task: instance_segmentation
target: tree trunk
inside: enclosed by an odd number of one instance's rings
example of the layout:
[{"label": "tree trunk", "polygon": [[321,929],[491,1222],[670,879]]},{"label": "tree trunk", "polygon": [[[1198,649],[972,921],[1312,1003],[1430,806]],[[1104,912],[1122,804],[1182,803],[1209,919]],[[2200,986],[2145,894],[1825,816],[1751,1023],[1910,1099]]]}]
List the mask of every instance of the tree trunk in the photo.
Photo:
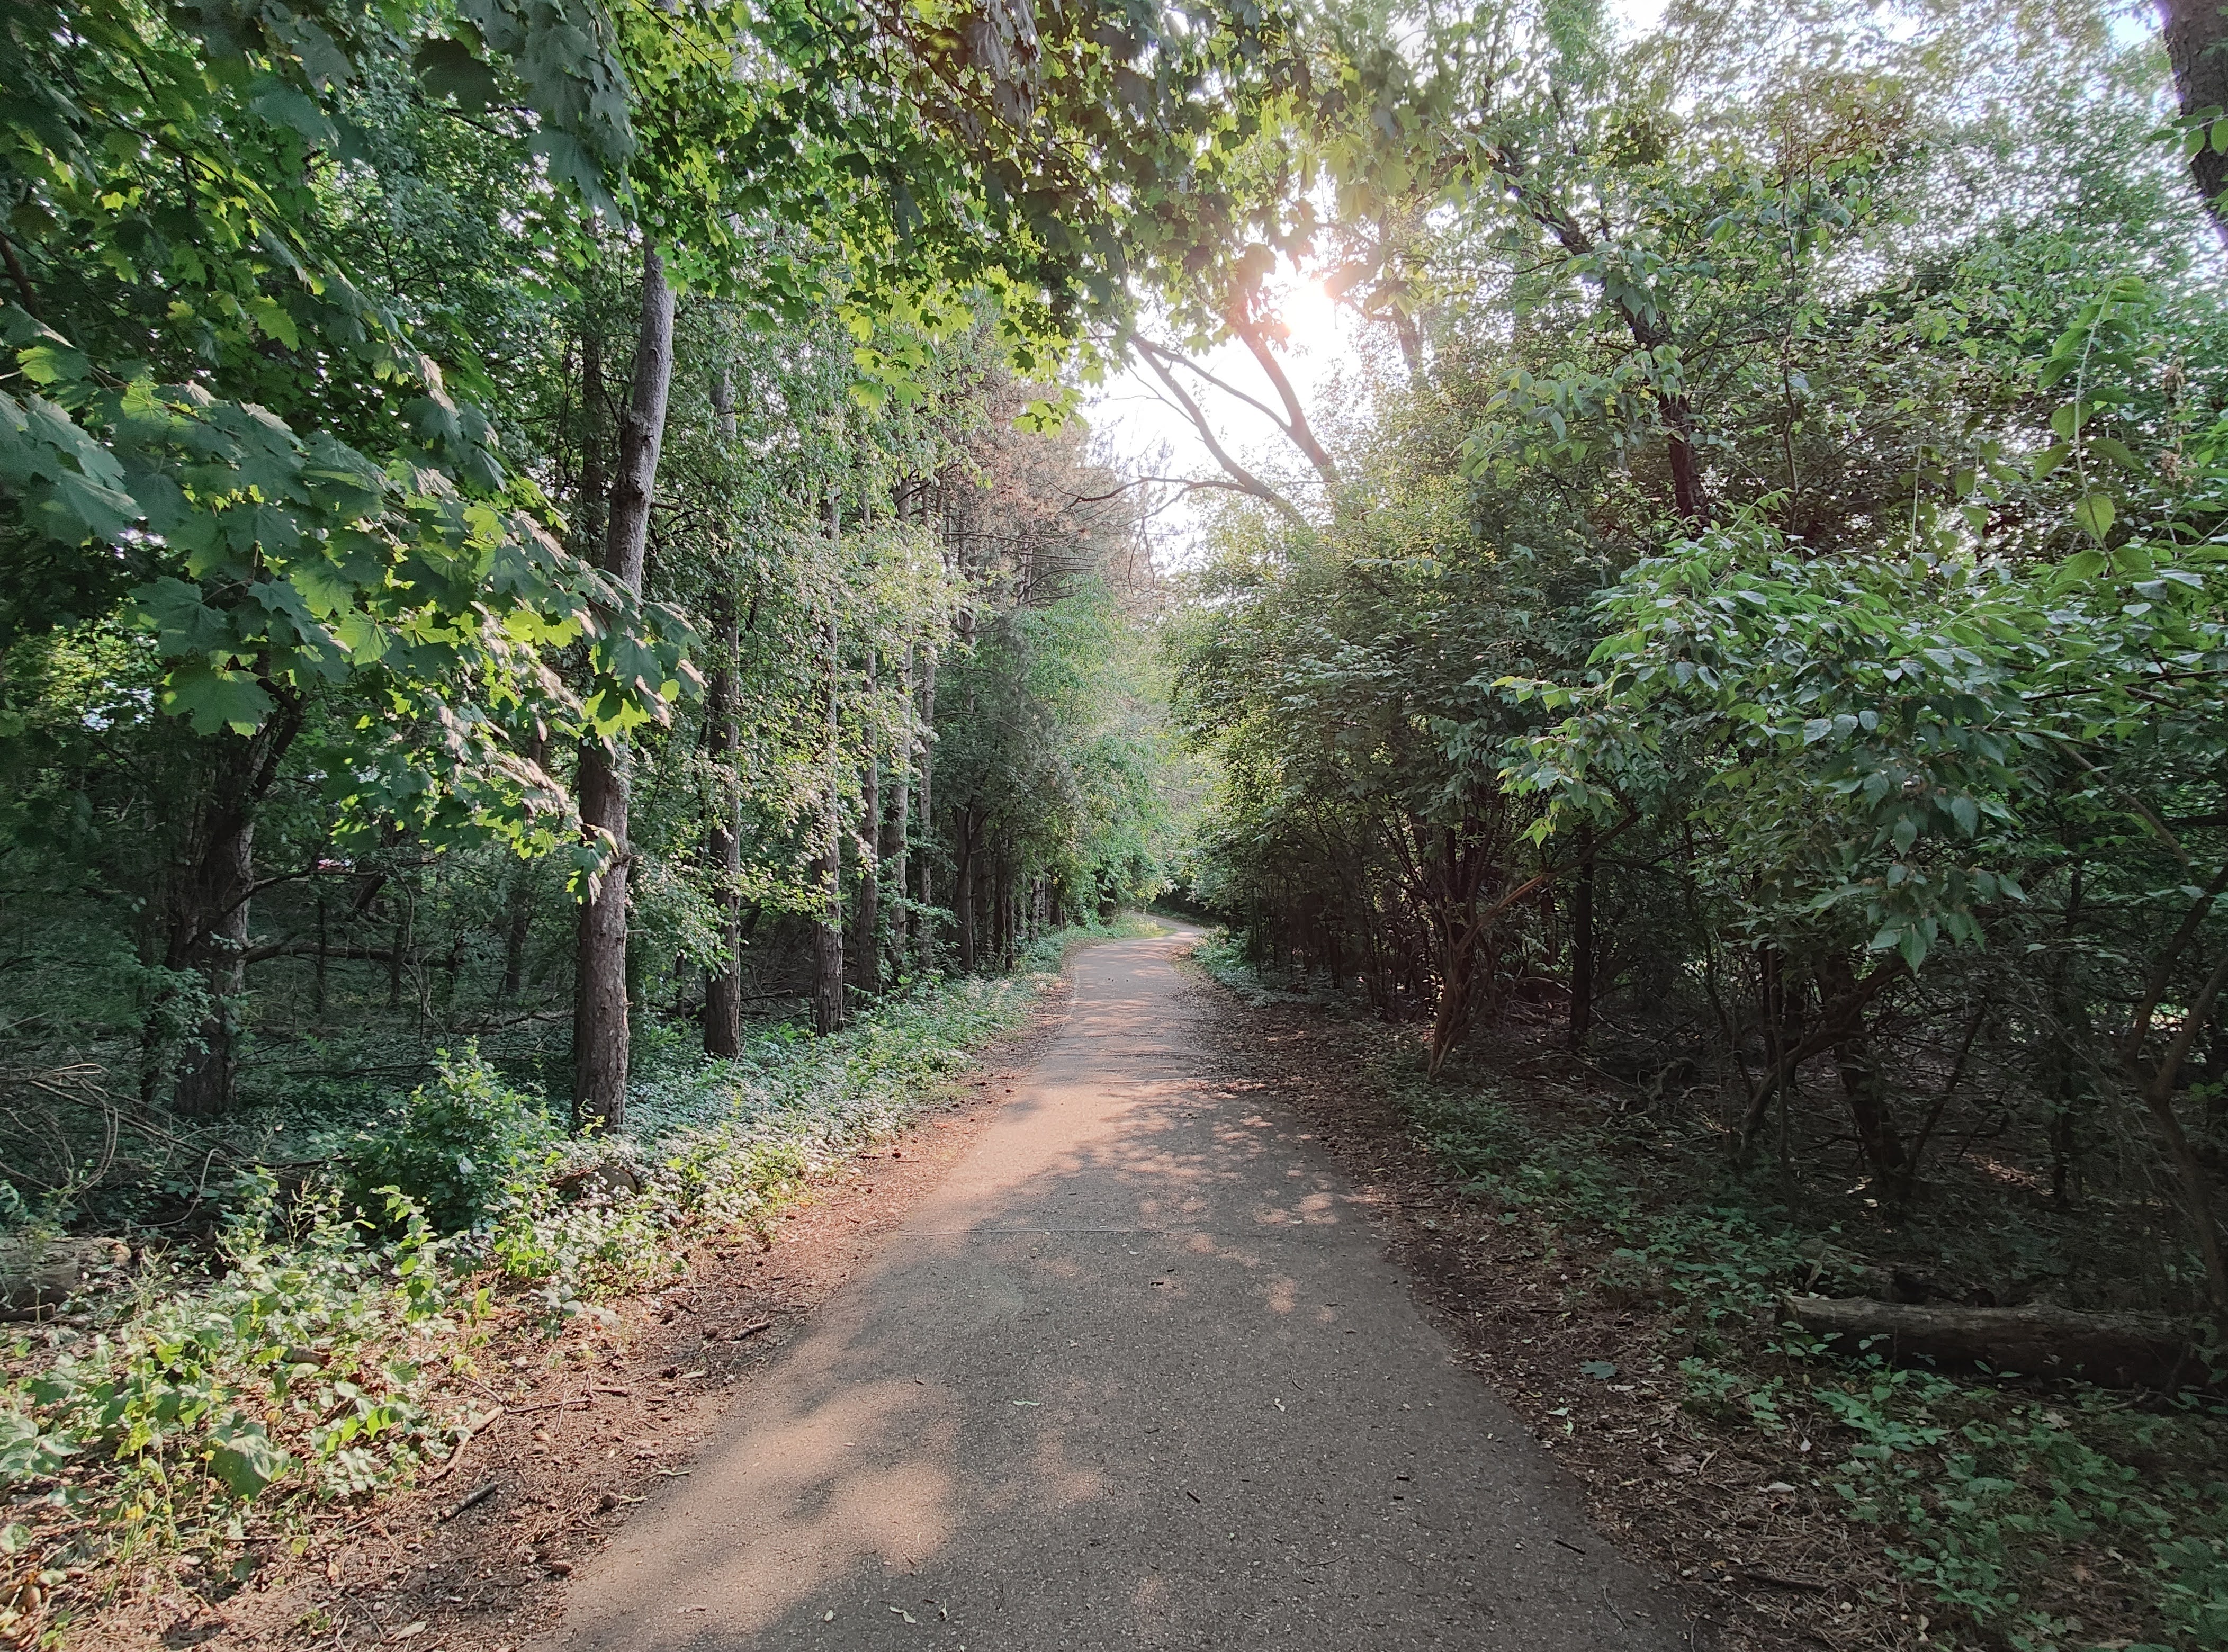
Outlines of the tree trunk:
[{"label": "tree trunk", "polygon": [[822,884],[822,912],[815,930],[815,980],[813,1002],[816,1030],[824,1035],[840,1030],[844,1022],[844,977],[841,878],[842,812],[837,782],[841,730],[838,691],[838,625],[831,606],[825,630],[827,684],[827,752],[823,765],[825,791],[823,826],[823,850],[819,869]]},{"label": "tree trunk", "polygon": [[[2214,110],[2216,121],[2228,112],[2228,16],[2224,16],[2222,0],[2160,0],[2164,43],[2173,68],[2180,112],[2186,118],[2205,108]],[[2228,155],[2208,141],[2189,157],[2193,178],[2219,237],[2228,243]]]},{"label": "tree trunk", "polygon": [[[880,908],[881,829],[880,778],[880,752],[871,743],[861,768],[862,830],[859,837],[860,866],[851,963],[860,988],[871,995],[880,989]],[[870,639],[866,650],[865,683],[870,701],[875,692],[878,650]]]},{"label": "tree trunk", "polygon": [[221,1114],[232,1107],[238,1062],[235,1043],[245,983],[244,951],[248,940],[254,823],[251,808],[234,785],[235,773],[248,759],[248,741],[226,735],[227,748],[220,762],[197,834],[202,846],[189,872],[171,967],[199,970],[208,1002],[195,1036],[198,1047],[188,1049],[181,1063],[173,1097],[174,1111],[195,1117]]},{"label": "tree trunk", "polygon": [[1009,848],[1002,842],[994,863],[993,888],[994,916],[993,920],[992,952],[1000,970],[1010,970],[1014,952],[1015,899]]},{"label": "tree trunk", "polygon": [[739,785],[736,767],[739,740],[735,665],[740,643],[733,592],[722,588],[717,620],[720,656],[707,684],[707,750],[713,769],[714,814],[707,836],[706,857],[718,887],[714,902],[719,913],[720,951],[707,972],[702,1040],[707,1054],[731,1058],[740,1053],[741,857]]},{"label": "tree trunk", "polygon": [[1820,969],[1820,979],[1832,1004],[1821,1029],[1828,1037],[1857,1138],[1870,1171],[1883,1185],[1892,1188],[1906,1169],[1907,1155],[1892,1111],[1887,1083],[1873,1049],[1866,1020],[1866,1007],[1848,958],[1837,952],[1830,955]]},{"label": "tree trunk", "polygon": [[957,920],[961,970],[971,974],[976,967],[976,939],[975,887],[975,861],[971,811],[962,810],[955,814],[956,886],[953,904]]},{"label": "tree trunk", "polygon": [[496,997],[497,1006],[507,1006],[515,1002],[522,989],[526,951],[530,935],[531,909],[525,894],[523,877],[515,879],[509,896],[505,925],[503,967]]},{"label": "tree trunk", "polygon": [[2142,1070],[2142,1030],[2130,1044],[2129,1074],[2142,1085],[2144,1102],[2165,1142],[2181,1187],[2185,1206],[2206,1271],[2208,1306],[2223,1336],[2228,1338],[2228,1252],[2224,1252],[2205,1166],[2182,1126],[2174,1102],[2178,1079],[2199,1031],[2206,1023],[2215,1002],[2228,992],[2228,952],[2224,952],[2206,981],[2184,1011],[2181,1024],[2160,1061],[2146,1076]]},{"label": "tree trunk", "polygon": [[1439,988],[1427,1061],[1428,1074],[1437,1076],[1467,1028],[1475,955],[1474,936],[1446,939],[1442,944]]},{"label": "tree trunk", "polygon": [[2206,1382],[2206,1365],[2187,1336],[2170,1323],[2129,1316],[2090,1315],[2045,1308],[1985,1309],[1908,1305],[1870,1300],[1791,1296],[1783,1303],[1787,1316],[1813,1335],[1839,1339],[1838,1351],[1853,1356],[1867,1347],[1892,1360],[1964,1367],[1982,1366],[1994,1373],[2039,1377],[2073,1377],[2105,1386],[2168,1389]]},{"label": "tree trunk", "polygon": [[1572,964],[1568,1044],[1573,1053],[1584,1053],[1588,1037],[1595,989],[1594,900],[1596,873],[1592,827],[1589,824],[1580,828],[1579,847],[1583,858],[1578,867],[1572,895]]},{"label": "tree trunk", "polygon": [[[701,1045],[708,1056],[732,1058],[740,1054],[741,855],[737,674],[739,669],[739,629],[731,566],[723,564],[716,576],[713,602],[718,653],[707,683],[706,746],[712,770],[712,816],[706,835],[706,861],[717,886],[714,903],[719,913],[719,953],[707,966]],[[724,366],[714,380],[712,396],[717,439],[731,447],[736,434],[733,372]],[[727,524],[722,521],[714,534],[724,546]]]},{"label": "tree trunk", "polygon": [[[615,1131],[624,1127],[631,1038],[627,985],[629,759],[623,737],[583,746],[578,798],[583,831],[603,840],[611,858],[601,877],[590,880],[579,913],[574,1022],[574,1125]],[[631,392],[622,429],[605,535],[604,569],[632,592],[642,588],[650,517],[669,399],[673,357],[674,300],[656,252],[645,247],[640,314]]]},{"label": "tree trunk", "polygon": [[893,973],[902,975],[906,966],[908,914],[905,905],[910,888],[908,866],[911,779],[915,745],[912,711],[912,686],[914,679],[914,649],[908,642],[903,656],[901,694],[906,708],[901,735],[893,767],[893,796],[885,826],[887,835],[885,853],[896,899],[888,930],[888,955]]},{"label": "tree trunk", "polygon": [[936,681],[938,650],[932,642],[923,650],[919,718],[919,736],[918,802],[920,847],[918,879],[919,911],[915,920],[919,970],[925,977],[934,970],[936,924],[933,920],[932,864],[935,832],[932,797]]},{"label": "tree trunk", "polygon": [[321,885],[316,899],[315,912],[317,950],[313,966],[312,1022],[322,1030],[328,1008],[328,965],[327,949],[329,943],[327,900]]},{"label": "tree trunk", "polygon": [[[506,895],[504,932],[504,961],[496,1000],[498,1008],[515,1002],[522,989],[528,945],[530,938],[533,906],[530,897],[530,886],[522,868],[515,869]],[[538,727],[525,743],[522,754],[539,770],[546,757],[546,740]]]}]

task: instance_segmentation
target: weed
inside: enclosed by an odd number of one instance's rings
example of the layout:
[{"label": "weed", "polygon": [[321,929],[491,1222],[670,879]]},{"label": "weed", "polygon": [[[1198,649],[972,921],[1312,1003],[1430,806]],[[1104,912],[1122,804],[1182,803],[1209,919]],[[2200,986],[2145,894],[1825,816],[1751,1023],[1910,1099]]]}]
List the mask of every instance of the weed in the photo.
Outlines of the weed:
[{"label": "weed", "polygon": [[[362,1501],[406,1481],[422,1462],[443,1459],[485,1413],[442,1383],[504,1302],[532,1307],[547,1330],[607,1316],[602,1302],[681,1272],[694,1234],[766,1223],[836,1162],[896,1130],[986,1042],[1018,1025],[1078,935],[1140,932],[1134,922],[1045,937],[1014,976],[916,983],[830,1039],[775,1027],[732,1061],[660,1053],[631,1097],[631,1130],[614,1139],[569,1140],[472,1049],[442,1065],[386,1124],[352,1141],[345,1163],[289,1199],[270,1171],[250,1172],[231,1192],[214,1269],[156,1258],[129,1296],[84,1306],[77,1320],[21,1334],[8,1350],[0,1400],[0,1486],[12,1499],[0,1537],[0,1643],[26,1642],[100,1585],[71,1577],[193,1546],[239,1553],[252,1533],[279,1533],[317,1505]],[[574,1172],[616,1160],[633,1174],[583,1198]]]}]

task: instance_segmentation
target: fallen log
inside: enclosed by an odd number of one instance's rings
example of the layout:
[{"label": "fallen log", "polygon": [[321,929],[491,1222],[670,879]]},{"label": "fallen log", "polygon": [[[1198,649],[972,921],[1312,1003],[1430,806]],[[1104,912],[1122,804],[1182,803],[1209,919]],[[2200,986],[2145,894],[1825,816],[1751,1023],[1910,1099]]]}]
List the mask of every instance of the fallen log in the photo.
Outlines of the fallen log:
[{"label": "fallen log", "polygon": [[2186,1331],[2167,1321],[2132,1316],[2095,1315],[2049,1307],[1975,1308],[1914,1305],[1860,1298],[1789,1296],[1783,1300],[1787,1317],[1814,1335],[1834,1338],[1834,1351],[1850,1355],[1869,1351],[1898,1363],[1927,1362],[1961,1368],[1981,1367],[1996,1374],[2077,1378],[2104,1386],[2163,1390],[2209,1386],[2214,1379]]}]

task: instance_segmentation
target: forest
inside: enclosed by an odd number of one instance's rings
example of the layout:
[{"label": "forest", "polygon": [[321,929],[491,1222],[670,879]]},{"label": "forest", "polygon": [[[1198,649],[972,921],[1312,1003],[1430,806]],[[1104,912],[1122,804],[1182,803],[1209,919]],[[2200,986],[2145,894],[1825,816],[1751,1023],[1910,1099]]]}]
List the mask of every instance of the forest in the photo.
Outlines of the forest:
[{"label": "forest", "polygon": [[[1678,1139],[1693,1208],[1742,1209],[1779,1285],[1938,1308],[2109,1316],[2178,1350],[2147,1386],[2217,1448],[2228,1284],[2228,14],[2206,0],[1367,3],[1362,0],[15,0],[0,36],[0,1294],[14,1330],[0,1405],[0,1645],[42,1645],[275,1545],[322,1503],[378,1498],[471,1437],[458,1361],[497,1323],[588,1337],[702,1234],[754,1225],[1026,1016],[1063,951],[1149,902],[1220,927],[1210,970],[1383,1031],[1419,1129],[1481,1189],[1507,1169],[1444,1098],[1543,1073],[1600,1098],[1600,1143]],[[1935,1553],[1930,1585],[1982,1646],[2228,1645],[2228,1528],[2157,1529],[2132,1638],[2093,1642]],[[1120,440],[1122,398],[1149,404],[1156,450]]]}]

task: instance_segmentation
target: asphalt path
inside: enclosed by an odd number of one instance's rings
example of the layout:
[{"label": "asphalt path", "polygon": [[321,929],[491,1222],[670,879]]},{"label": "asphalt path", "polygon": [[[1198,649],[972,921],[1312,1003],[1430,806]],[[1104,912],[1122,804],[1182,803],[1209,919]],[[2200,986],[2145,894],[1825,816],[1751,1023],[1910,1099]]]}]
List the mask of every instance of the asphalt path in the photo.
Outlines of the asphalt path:
[{"label": "asphalt path", "polygon": [[1444,1648],[1562,1652],[1682,1647],[1667,1608],[1587,1525],[1565,1477],[1417,1309],[1348,1180],[1274,1101],[1217,1083],[1211,1060],[1187,1034],[1201,991],[1175,964],[1190,936],[1104,944],[1077,954],[1068,1017],[971,1152],[739,1402],[692,1466],[574,1576],[564,1619],[540,1639],[544,1652],[652,1652],[657,1649],[970,1649],[970,1652],[1260,1648],[1274,1652]]}]

